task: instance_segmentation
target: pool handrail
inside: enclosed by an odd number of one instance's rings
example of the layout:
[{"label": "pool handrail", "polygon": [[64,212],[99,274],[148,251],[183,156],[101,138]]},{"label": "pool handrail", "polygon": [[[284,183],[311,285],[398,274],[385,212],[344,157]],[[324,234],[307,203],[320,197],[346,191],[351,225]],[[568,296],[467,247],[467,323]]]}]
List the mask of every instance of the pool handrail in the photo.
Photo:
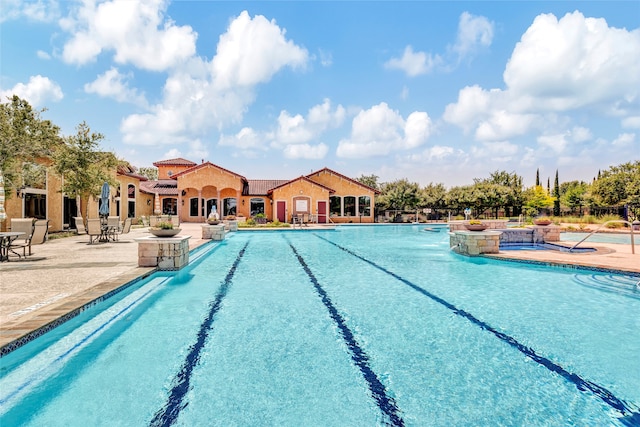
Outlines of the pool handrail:
[{"label": "pool handrail", "polygon": [[623,220],[609,220],[599,226],[598,228],[591,232],[585,237],[568,249],[570,253],[575,248],[581,243],[588,239],[591,235],[595,234],[601,229],[605,226],[610,223],[624,223],[630,226],[631,246],[631,251],[633,255],[635,252],[633,226],[629,221]]}]

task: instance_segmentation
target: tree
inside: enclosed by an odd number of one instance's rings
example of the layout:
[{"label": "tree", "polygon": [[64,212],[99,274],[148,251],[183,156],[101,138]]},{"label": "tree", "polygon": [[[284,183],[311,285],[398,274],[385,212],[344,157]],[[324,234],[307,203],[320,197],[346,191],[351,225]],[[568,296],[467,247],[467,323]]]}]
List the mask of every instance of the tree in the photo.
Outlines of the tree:
[{"label": "tree", "polygon": [[64,176],[62,191],[71,197],[80,196],[80,208],[81,216],[84,206],[86,215],[86,207],[90,196],[96,196],[100,194],[102,183],[107,182],[111,185],[115,185],[113,172],[120,162],[112,152],[99,151],[99,143],[104,137],[101,133],[92,133],[87,123],[83,122],[77,126],[77,134],[65,138],[65,142],[56,152],[54,158],[54,167],[57,173]]},{"label": "tree", "polygon": [[435,184],[429,183],[426,187],[422,188],[419,193],[419,207],[435,209],[433,213],[437,218],[437,210],[445,207],[445,197],[447,192],[445,186],[441,183]]},{"label": "tree", "polygon": [[158,169],[154,167],[141,167],[137,172],[138,174],[147,178],[148,179],[153,181],[158,179]]},{"label": "tree", "polygon": [[[42,119],[40,115],[45,109],[38,111],[33,109],[29,103],[14,94],[7,103],[0,103],[0,173],[4,179],[4,187],[9,188],[17,188],[23,185],[24,181],[22,176],[23,164],[51,156],[52,152],[60,143],[59,128],[47,120]],[[6,196],[10,197],[13,192],[9,191]]]},{"label": "tree", "polygon": [[518,176],[515,172],[511,173],[504,171],[494,171],[488,179],[483,180],[473,179],[477,183],[481,183],[497,185],[504,187],[496,190],[501,193],[499,198],[503,204],[501,206],[491,205],[495,210],[496,219],[497,217],[499,208],[503,206],[506,216],[510,216],[510,209],[514,215],[518,215],[522,208],[523,200],[522,177]]},{"label": "tree", "polygon": [[525,191],[525,205],[528,209],[528,214],[532,216],[538,214],[541,209],[545,209],[551,207],[553,204],[553,198],[547,193],[543,187],[538,185],[530,188]]},{"label": "tree", "polygon": [[378,183],[378,179],[379,177],[373,174],[371,175],[361,175],[360,177],[356,178],[356,181],[360,182],[360,183],[372,188],[378,190],[380,189],[380,185]]},{"label": "tree", "polygon": [[556,174],[555,177],[553,195],[554,201],[554,205],[553,212],[555,216],[560,216],[561,211],[560,208],[560,190],[558,174],[558,170],[556,170]]},{"label": "tree", "polygon": [[539,173],[539,167],[536,171],[536,177],[535,186],[539,186],[541,185]]},{"label": "tree", "polygon": [[407,179],[403,179],[382,185],[381,193],[376,204],[380,204],[383,209],[406,210],[412,210],[416,209],[420,201],[419,196],[419,185],[416,183],[410,183]]},{"label": "tree", "polygon": [[594,205],[605,206],[618,206],[628,204],[632,218],[637,218],[640,213],[640,185],[637,184],[640,179],[640,161],[635,161],[616,166],[612,166],[609,170],[599,173],[599,178],[592,184],[591,193]]},{"label": "tree", "polygon": [[589,185],[582,181],[571,181],[569,182],[565,182],[560,185],[560,195],[561,203],[570,208],[572,213],[578,212],[578,215],[582,216],[582,207],[585,205],[588,193]]}]

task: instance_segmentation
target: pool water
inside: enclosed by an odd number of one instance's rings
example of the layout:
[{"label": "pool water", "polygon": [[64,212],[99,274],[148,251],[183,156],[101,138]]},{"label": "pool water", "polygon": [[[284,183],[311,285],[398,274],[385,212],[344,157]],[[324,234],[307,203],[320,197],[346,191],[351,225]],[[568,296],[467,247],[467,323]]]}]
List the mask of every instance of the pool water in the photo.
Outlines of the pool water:
[{"label": "pool water", "polygon": [[[602,232],[596,233],[588,237],[583,244],[594,243],[604,243],[623,244],[630,245],[631,241],[631,234],[628,232],[621,233]],[[582,232],[563,232],[560,236],[560,241],[573,242],[578,242],[587,237],[588,233]],[[640,232],[634,232],[634,244],[640,244]]]},{"label": "pool water", "polygon": [[243,232],[230,234],[225,242],[201,249],[188,267],[175,274],[155,274],[69,322],[0,359],[0,426],[57,426],[115,425],[245,426],[506,425],[640,425],[640,291],[634,285],[640,278],[623,275],[462,257],[449,250],[447,233],[426,233],[423,226],[342,226],[333,231]]}]

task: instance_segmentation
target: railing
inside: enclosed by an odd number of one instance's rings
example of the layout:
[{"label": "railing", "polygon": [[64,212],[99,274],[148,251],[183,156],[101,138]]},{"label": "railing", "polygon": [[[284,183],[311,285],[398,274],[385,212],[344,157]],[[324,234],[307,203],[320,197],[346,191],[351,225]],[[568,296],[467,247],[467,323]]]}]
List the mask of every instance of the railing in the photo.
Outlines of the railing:
[{"label": "railing", "polygon": [[590,233],[585,237],[570,248],[569,253],[581,243],[588,239],[591,235],[595,234],[601,229],[605,226],[610,223],[624,223],[630,226],[631,249],[632,254],[635,254],[634,236],[633,229],[633,225],[629,221],[623,220],[609,220],[602,224],[595,230]]}]

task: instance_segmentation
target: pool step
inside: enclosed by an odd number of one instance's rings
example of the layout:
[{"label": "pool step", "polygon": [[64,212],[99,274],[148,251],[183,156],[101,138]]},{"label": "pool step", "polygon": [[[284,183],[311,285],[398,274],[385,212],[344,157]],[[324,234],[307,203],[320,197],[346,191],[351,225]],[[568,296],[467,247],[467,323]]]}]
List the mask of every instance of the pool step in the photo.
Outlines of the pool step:
[{"label": "pool step", "polygon": [[574,281],[579,284],[595,289],[618,294],[640,300],[640,289],[637,285],[638,281],[638,277],[626,275],[602,274],[593,274],[589,275],[585,274],[574,274]]}]

